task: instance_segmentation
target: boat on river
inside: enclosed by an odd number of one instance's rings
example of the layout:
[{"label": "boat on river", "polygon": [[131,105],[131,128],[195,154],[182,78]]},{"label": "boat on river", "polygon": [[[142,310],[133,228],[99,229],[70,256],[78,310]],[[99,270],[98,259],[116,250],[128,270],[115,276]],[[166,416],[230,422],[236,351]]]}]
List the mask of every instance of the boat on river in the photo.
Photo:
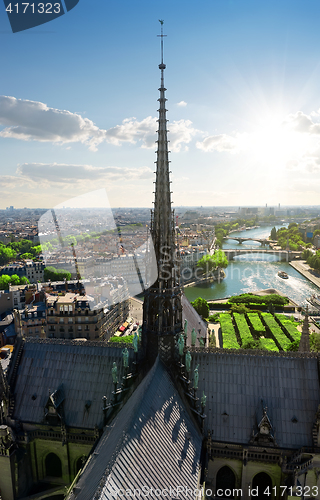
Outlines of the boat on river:
[{"label": "boat on river", "polygon": [[318,295],[314,294],[310,296],[312,297],[307,298],[307,301],[312,305],[318,308],[320,308],[320,295]]},{"label": "boat on river", "polygon": [[283,271],[279,271],[278,273],[279,274],[277,275],[283,279],[288,279],[289,277],[287,273]]}]

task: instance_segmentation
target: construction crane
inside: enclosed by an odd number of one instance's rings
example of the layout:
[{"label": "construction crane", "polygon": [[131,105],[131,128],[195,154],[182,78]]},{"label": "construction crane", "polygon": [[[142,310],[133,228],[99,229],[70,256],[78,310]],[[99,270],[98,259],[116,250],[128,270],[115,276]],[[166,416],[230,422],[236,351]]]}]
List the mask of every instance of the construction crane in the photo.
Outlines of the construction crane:
[{"label": "construction crane", "polygon": [[79,283],[80,279],[81,281],[81,277],[78,264],[74,247],[74,243],[71,243],[72,250],[75,266],[77,279]]},{"label": "construction crane", "polygon": [[[81,277],[75,251],[74,247],[74,243],[71,243],[72,250],[76,273],[80,295],[84,295],[83,290],[83,289],[80,284]],[[57,232],[59,240],[61,247],[64,247],[64,241],[61,234],[60,228],[54,209],[51,209],[51,211],[53,219]]]}]

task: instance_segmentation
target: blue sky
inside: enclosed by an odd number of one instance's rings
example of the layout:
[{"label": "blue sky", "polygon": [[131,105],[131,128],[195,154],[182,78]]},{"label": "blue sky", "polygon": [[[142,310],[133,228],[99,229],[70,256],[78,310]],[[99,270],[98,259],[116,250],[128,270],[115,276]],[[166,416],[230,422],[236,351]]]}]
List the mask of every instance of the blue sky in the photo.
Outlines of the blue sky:
[{"label": "blue sky", "polygon": [[158,66],[160,55],[158,19],[164,19],[167,104],[169,120],[173,200],[175,205],[225,205],[320,204],[320,2],[311,0],[258,2],[246,0],[168,1],[134,1],[81,0],[75,8],[60,18],[39,27],[13,34],[2,3],[0,9],[0,74],[0,209],[9,205],[49,208],[81,194],[105,187],[112,206],[151,206],[154,175],[157,103],[160,78]]}]

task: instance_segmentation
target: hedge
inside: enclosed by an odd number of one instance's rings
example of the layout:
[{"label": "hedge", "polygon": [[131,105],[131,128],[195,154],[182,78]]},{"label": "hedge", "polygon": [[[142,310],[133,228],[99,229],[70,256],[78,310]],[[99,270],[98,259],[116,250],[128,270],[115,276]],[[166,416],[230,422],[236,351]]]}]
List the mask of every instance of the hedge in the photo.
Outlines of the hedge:
[{"label": "hedge", "polygon": [[275,315],[278,321],[279,321],[289,337],[293,342],[298,340],[300,341],[301,336],[301,332],[298,331],[296,327],[291,320],[286,318],[286,317],[279,314]]},{"label": "hedge", "polygon": [[260,336],[265,334],[265,328],[263,324],[260,319],[259,315],[256,313],[247,313],[248,320],[254,331],[258,336]]},{"label": "hedge", "polygon": [[279,350],[273,339],[267,338],[260,338],[260,344],[262,349],[266,349],[269,351],[274,351],[278,352]]},{"label": "hedge", "polygon": [[223,348],[228,349],[239,349],[239,346],[234,328],[230,314],[225,313],[221,313],[223,314],[220,314],[220,323],[222,331],[223,347]]},{"label": "hedge", "polygon": [[287,350],[288,347],[291,342],[288,337],[284,334],[281,328],[276,321],[273,315],[269,313],[262,313],[261,315],[263,319],[270,331],[275,341],[279,348],[283,350]]},{"label": "hedge", "polygon": [[127,336],[114,336],[109,339],[108,342],[117,343],[132,343],[134,335],[129,335]]},{"label": "hedge", "polygon": [[239,335],[241,339],[241,345],[246,341],[252,340],[253,338],[244,315],[242,314],[237,313],[233,313],[233,315],[238,331]]},{"label": "hedge", "polygon": [[281,296],[277,294],[270,294],[262,296],[249,293],[247,294],[239,294],[241,295],[231,297],[228,302],[233,303],[240,304],[238,303],[247,304],[265,304],[269,305],[270,304],[283,306],[288,304],[289,300],[285,297]]}]

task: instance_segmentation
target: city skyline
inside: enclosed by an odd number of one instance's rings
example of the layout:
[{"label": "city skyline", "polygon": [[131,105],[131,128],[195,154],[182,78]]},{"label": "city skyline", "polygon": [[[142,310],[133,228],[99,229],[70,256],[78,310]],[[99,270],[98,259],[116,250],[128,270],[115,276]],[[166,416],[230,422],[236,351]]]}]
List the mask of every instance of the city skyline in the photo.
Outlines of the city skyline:
[{"label": "city skyline", "polygon": [[8,19],[3,15],[0,20],[0,36],[6,49],[1,56],[3,71],[0,87],[1,209],[11,205],[18,207],[50,207],[102,187],[106,188],[111,206],[147,207],[152,205],[151,182],[155,180],[154,172],[158,86],[159,41],[155,35],[161,31],[158,19],[164,18],[166,77],[172,170],[173,206],[224,206],[317,205],[320,180],[319,118],[320,98],[317,86],[320,70],[317,53],[319,5],[311,0],[307,8],[298,2],[269,3],[261,6],[247,0],[241,6],[233,2],[200,2],[194,10],[192,2],[163,3],[161,9],[146,2],[90,6],[89,1],[83,0],[69,14],[37,28],[12,35]]}]

